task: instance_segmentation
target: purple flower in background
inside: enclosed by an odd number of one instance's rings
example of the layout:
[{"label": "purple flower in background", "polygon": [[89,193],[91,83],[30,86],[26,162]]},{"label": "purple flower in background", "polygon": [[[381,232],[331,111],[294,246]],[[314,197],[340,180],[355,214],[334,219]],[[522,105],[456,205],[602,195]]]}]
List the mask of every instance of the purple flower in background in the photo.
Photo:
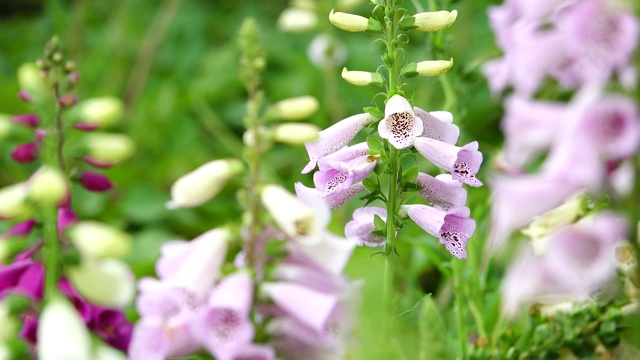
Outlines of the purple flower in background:
[{"label": "purple flower in background", "polygon": [[378,215],[382,220],[386,221],[387,217],[387,212],[384,208],[373,206],[364,207],[356,209],[353,214],[353,220],[349,221],[345,227],[345,235],[347,240],[355,242],[359,246],[377,247],[382,246],[386,243],[386,239],[384,236],[374,235],[372,233],[376,228],[374,224],[374,216]]},{"label": "purple flower in background", "polygon": [[410,147],[413,143],[416,136],[420,136],[423,131],[423,121],[415,115],[413,109],[408,101],[403,97],[399,95],[393,95],[387,102],[385,109],[385,118],[379,122],[378,131],[381,137],[388,140],[391,145],[398,149]]},{"label": "purple flower in background", "polygon": [[451,144],[433,139],[420,137],[415,140],[414,145],[420,154],[440,168],[451,173],[454,179],[474,187],[482,186],[482,183],[475,176],[480,167],[483,158],[481,153],[477,151],[478,147],[478,143],[474,141],[462,147],[458,147]]},{"label": "purple flower in background", "polygon": [[375,119],[368,114],[364,113],[349,117],[339,122],[324,130],[320,131],[318,140],[305,144],[310,160],[302,171],[303,174],[311,172],[315,167],[318,160],[323,157],[337,151],[348,144],[358,133],[363,127]]},{"label": "purple flower in background", "polygon": [[419,226],[428,233],[438,238],[450,253],[460,259],[467,258],[466,247],[469,238],[474,234],[476,227],[475,220],[469,218],[470,210],[465,207],[451,209],[447,211],[424,205],[403,205],[400,210],[402,214],[406,214]]}]

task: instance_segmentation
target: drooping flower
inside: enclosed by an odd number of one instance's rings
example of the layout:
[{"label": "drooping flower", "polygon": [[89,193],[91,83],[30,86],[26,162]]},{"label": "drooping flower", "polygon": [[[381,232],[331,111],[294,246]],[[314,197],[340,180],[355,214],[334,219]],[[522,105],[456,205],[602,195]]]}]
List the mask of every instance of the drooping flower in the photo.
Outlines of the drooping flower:
[{"label": "drooping flower", "polygon": [[441,174],[436,176],[435,178],[430,175],[423,173],[419,173],[414,182],[423,188],[416,192],[423,198],[428,201],[434,206],[446,210],[457,207],[462,207],[466,204],[467,194],[466,190],[462,188],[462,183],[456,180],[449,174]]},{"label": "drooping flower", "polygon": [[91,345],[89,333],[84,323],[72,305],[65,298],[58,297],[49,301],[45,306],[41,314],[37,333],[38,345],[37,347],[38,359],[47,360],[84,360],[92,358],[91,353]]},{"label": "drooping flower", "polygon": [[385,118],[381,120],[378,126],[378,131],[381,137],[388,140],[391,145],[398,149],[406,148],[413,145],[415,137],[422,134],[423,130],[423,122],[420,118],[416,116],[409,102],[403,97],[399,95],[393,95],[387,102],[385,109]]},{"label": "drooping flower", "polygon": [[415,140],[414,146],[420,154],[442,169],[451,173],[454,179],[474,187],[482,186],[482,182],[476,178],[476,174],[480,167],[483,158],[482,154],[478,150],[478,143],[474,141],[462,147],[458,147],[454,145],[434,139],[424,137],[420,137]]},{"label": "drooping flower", "polygon": [[375,120],[372,116],[367,113],[363,113],[349,117],[335,124],[324,130],[320,131],[318,140],[305,144],[310,160],[302,171],[303,174],[311,172],[315,167],[318,160],[322,157],[335,152],[348,144],[358,133],[365,125]]},{"label": "drooping flower", "polygon": [[348,191],[352,184],[363,181],[372,172],[376,165],[378,157],[367,154],[369,149],[366,143],[361,143],[350,147],[346,147],[334,153],[320,159],[318,163],[319,169],[313,176],[316,187],[324,198],[338,192]]},{"label": "drooping flower", "polygon": [[446,111],[437,111],[427,112],[419,107],[414,107],[415,115],[421,119],[423,123],[423,131],[421,136],[430,138],[451,144],[455,144],[457,142],[460,132],[459,128],[453,123],[453,117],[451,113]]},{"label": "drooping flower", "polygon": [[348,240],[354,242],[360,246],[377,247],[382,246],[386,243],[386,239],[384,236],[374,235],[372,233],[376,228],[374,222],[374,216],[378,215],[382,220],[386,221],[387,217],[387,211],[383,208],[372,206],[365,207],[356,209],[353,214],[353,219],[346,224],[345,229],[345,235]]},{"label": "drooping flower", "polygon": [[451,209],[447,211],[424,205],[405,205],[401,206],[401,213],[408,216],[419,226],[428,233],[438,238],[450,253],[460,259],[467,258],[466,246],[469,239],[474,233],[476,228],[475,220],[469,218],[470,210],[465,207]]}]

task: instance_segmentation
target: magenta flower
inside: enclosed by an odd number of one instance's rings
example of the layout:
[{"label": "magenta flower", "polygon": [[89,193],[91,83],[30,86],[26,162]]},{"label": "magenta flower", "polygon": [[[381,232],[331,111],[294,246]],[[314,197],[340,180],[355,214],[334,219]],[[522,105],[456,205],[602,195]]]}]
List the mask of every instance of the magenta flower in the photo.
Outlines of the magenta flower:
[{"label": "magenta flower", "polygon": [[34,143],[26,143],[28,144],[17,145],[11,153],[11,158],[15,161],[19,163],[28,163],[32,162],[37,159],[38,155],[38,146]]},{"label": "magenta flower", "polygon": [[449,174],[441,174],[436,176],[435,178],[425,173],[419,173],[414,182],[422,187],[422,189],[417,191],[418,194],[434,206],[446,210],[457,207],[464,207],[467,198],[467,194],[466,190],[462,188],[462,183],[456,180]]},{"label": "magenta flower", "polygon": [[224,278],[213,290],[206,305],[204,306],[191,324],[191,330],[194,336],[219,360],[233,360],[239,351],[250,344],[254,335],[253,325],[248,315],[251,309],[253,293],[253,285],[250,276],[247,272],[238,272]]},{"label": "magenta flower", "polygon": [[310,160],[302,171],[303,174],[311,172],[315,167],[318,160],[327,155],[335,152],[348,144],[358,133],[365,125],[375,120],[373,117],[366,113],[352,116],[337,123],[324,130],[320,131],[318,140],[305,144]]},{"label": "magenta flower", "polygon": [[43,292],[44,268],[42,264],[32,261],[30,257],[22,258],[18,255],[12,264],[6,265],[0,265],[0,298],[4,297],[5,294],[14,293],[28,297],[34,301],[38,301],[42,298]]},{"label": "magenta flower", "polygon": [[423,122],[423,130],[421,136],[430,138],[451,144],[455,144],[457,142],[460,132],[459,128],[453,124],[453,117],[450,112],[442,111],[437,111],[427,112],[415,106],[413,109],[415,113]]},{"label": "magenta flower", "polygon": [[133,329],[133,325],[127,320],[125,315],[122,311],[115,309],[110,309],[94,308],[92,321],[89,327],[98,334],[109,345],[126,353],[130,342]]},{"label": "magenta flower", "polygon": [[60,234],[63,234],[66,229],[71,226],[78,222],[78,218],[73,209],[69,206],[60,206],[58,209],[58,230]]},{"label": "magenta flower", "polygon": [[39,119],[38,115],[32,114],[24,114],[22,115],[17,115],[12,117],[11,120],[12,122],[31,128],[36,128],[39,124]]},{"label": "magenta flower", "polygon": [[80,176],[80,182],[83,187],[90,191],[99,192],[103,192],[111,190],[113,187],[113,185],[107,176],[99,173],[87,171],[83,171]]},{"label": "magenta flower", "polygon": [[416,136],[422,135],[423,129],[423,122],[420,118],[416,116],[409,102],[403,97],[399,95],[393,95],[387,102],[385,109],[385,118],[381,120],[378,126],[378,131],[381,137],[388,140],[391,145],[398,149],[406,148],[412,145]]},{"label": "magenta flower", "polygon": [[33,219],[29,219],[29,220],[16,224],[0,236],[0,240],[4,238],[13,237],[25,237],[29,235],[36,224],[36,221]]},{"label": "magenta flower", "polygon": [[428,233],[438,238],[450,253],[460,259],[467,258],[466,247],[469,238],[474,234],[476,227],[475,220],[469,218],[470,211],[467,207],[456,208],[446,211],[425,205],[403,205],[401,208],[401,213],[408,215],[415,223]]},{"label": "magenta flower", "polygon": [[345,229],[345,235],[347,240],[355,242],[359,246],[377,247],[382,246],[386,243],[386,239],[384,236],[374,235],[372,233],[376,228],[374,224],[374,216],[378,215],[382,220],[386,221],[387,217],[387,211],[383,208],[372,206],[365,207],[356,209],[353,214],[353,219],[346,224]]},{"label": "magenta flower", "polygon": [[414,145],[420,154],[440,168],[451,173],[454,179],[474,187],[482,186],[482,183],[476,178],[476,174],[479,169],[482,162],[482,154],[478,150],[478,143],[474,141],[462,147],[460,147],[440,141],[424,137],[420,137],[415,140]]}]

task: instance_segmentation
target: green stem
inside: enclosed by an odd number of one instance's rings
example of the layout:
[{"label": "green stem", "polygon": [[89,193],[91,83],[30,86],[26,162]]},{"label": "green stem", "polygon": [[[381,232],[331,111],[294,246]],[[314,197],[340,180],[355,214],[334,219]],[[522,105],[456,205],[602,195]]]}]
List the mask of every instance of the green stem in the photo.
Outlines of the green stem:
[{"label": "green stem", "polygon": [[[44,295],[47,300],[53,297],[57,294],[57,285],[60,275],[60,249],[57,220],[57,215],[58,211],[57,206],[53,205],[41,204],[40,208],[43,224],[43,230],[44,240],[43,253],[45,269],[45,291]],[[59,84],[55,83],[53,87],[54,91],[56,106],[56,115],[53,123],[49,128],[47,134],[43,140],[43,163],[48,166],[58,169],[64,173],[64,159],[63,154],[64,140],[64,136],[62,120],[62,107],[57,103],[60,97],[59,88]]]},{"label": "green stem", "polygon": [[247,265],[252,268],[256,259],[256,245],[261,232],[260,215],[260,197],[258,192],[261,180],[260,164],[262,141],[260,134],[261,121],[258,113],[262,99],[262,95],[257,89],[257,81],[254,86],[249,86],[249,100],[247,108],[246,120],[250,130],[254,134],[253,142],[247,147],[247,162],[249,169],[248,192],[248,204],[247,208],[248,216],[248,238],[246,242]]},{"label": "green stem", "polygon": [[463,300],[462,277],[460,266],[461,266],[462,262],[454,260],[453,267],[453,275],[455,295],[455,309],[456,321],[458,337],[458,342],[461,360],[467,360],[466,343],[466,336],[464,327],[463,316]]},{"label": "green stem", "polygon": [[394,264],[395,252],[396,228],[395,219],[397,194],[398,166],[397,150],[394,146],[389,146],[389,156],[390,176],[387,206],[386,237],[386,243],[384,275],[383,299],[387,310],[392,314],[392,296],[393,286]]}]

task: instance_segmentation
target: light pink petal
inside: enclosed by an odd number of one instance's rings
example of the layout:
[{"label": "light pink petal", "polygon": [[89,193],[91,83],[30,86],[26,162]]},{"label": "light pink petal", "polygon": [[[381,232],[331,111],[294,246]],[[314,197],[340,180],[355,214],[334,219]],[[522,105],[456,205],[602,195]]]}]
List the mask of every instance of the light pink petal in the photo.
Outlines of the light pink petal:
[{"label": "light pink petal", "polygon": [[447,174],[442,174],[435,177],[420,172],[414,182],[422,187],[422,189],[417,191],[418,194],[435,206],[447,210],[451,208],[464,206],[467,198],[467,194],[466,190],[462,188],[462,183],[453,179],[451,175]]},{"label": "light pink petal", "polygon": [[386,242],[386,238],[384,237],[371,234],[371,232],[375,230],[374,220],[374,216],[377,215],[381,217],[381,219],[386,221],[387,217],[387,210],[382,208],[373,206],[370,206],[356,209],[353,214],[353,219],[346,224],[345,229],[345,235],[348,240],[353,242],[360,246],[365,245],[371,247],[376,247],[383,246]]},{"label": "light pink petal", "polygon": [[452,124],[453,118],[451,112],[441,111],[427,112],[417,107],[414,108],[415,114],[423,121],[423,129],[421,136],[439,140],[450,144],[454,144],[457,142],[460,132],[459,128],[456,125]]}]

